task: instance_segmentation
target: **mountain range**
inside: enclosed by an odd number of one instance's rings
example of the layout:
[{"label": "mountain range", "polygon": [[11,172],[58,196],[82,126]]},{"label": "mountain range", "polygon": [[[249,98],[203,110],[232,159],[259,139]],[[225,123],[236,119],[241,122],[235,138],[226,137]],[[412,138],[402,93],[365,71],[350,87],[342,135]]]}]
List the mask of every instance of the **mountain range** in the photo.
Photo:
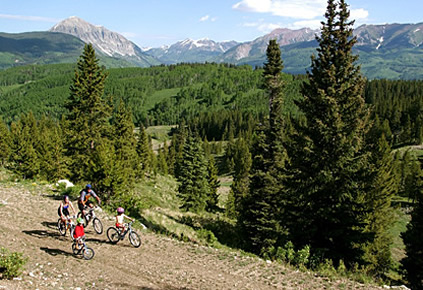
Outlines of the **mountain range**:
[{"label": "mountain range", "polygon": [[[310,56],[316,52],[317,43],[316,38],[320,31],[307,28],[295,30],[283,28],[275,29],[270,33],[250,41],[241,43],[234,41],[217,42],[206,38],[198,40],[186,39],[171,45],[157,48],[142,49],[118,33],[111,31],[104,27],[93,25],[77,17],[70,17],[53,26],[48,32],[32,32],[16,34],[0,33],[0,69],[23,64],[75,62],[81,53],[84,43],[92,43],[96,50],[102,63],[108,67],[119,67],[136,66],[145,67],[163,64],[171,64],[183,62],[225,62],[239,65],[246,64],[254,66],[262,66],[265,60],[265,50],[270,39],[276,39],[281,47],[285,73],[303,74],[311,64]],[[412,79],[423,79],[423,23],[417,24],[400,24],[364,25],[357,27],[354,31],[357,41],[354,50],[360,56],[359,60],[364,74],[369,78]]]}]

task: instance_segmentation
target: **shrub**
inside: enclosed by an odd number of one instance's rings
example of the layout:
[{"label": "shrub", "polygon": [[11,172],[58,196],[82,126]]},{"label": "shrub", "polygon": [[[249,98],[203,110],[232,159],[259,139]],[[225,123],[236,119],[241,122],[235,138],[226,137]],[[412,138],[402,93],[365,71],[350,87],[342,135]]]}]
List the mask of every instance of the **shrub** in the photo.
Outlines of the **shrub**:
[{"label": "shrub", "polygon": [[75,200],[75,199],[79,198],[79,193],[81,188],[77,187],[79,186],[74,186],[66,187],[66,184],[64,183],[59,183],[57,186],[57,192],[59,192],[60,196],[64,196],[65,195],[69,196],[71,200]]},{"label": "shrub", "polygon": [[302,249],[298,251],[295,254],[294,260],[294,264],[298,266],[303,266],[308,264],[310,255],[310,246],[307,245]]},{"label": "shrub", "polygon": [[207,242],[207,244],[212,245],[216,243],[217,241],[217,239],[213,233],[209,230],[203,229],[199,229],[201,230],[197,230],[197,235],[200,240],[203,240]]},{"label": "shrub", "polygon": [[276,251],[276,259],[279,260],[289,263],[294,263],[295,253],[293,242],[289,241],[282,247],[278,247]]},{"label": "shrub", "polygon": [[333,261],[330,259],[325,259],[323,263],[322,263],[318,266],[317,270],[320,274],[321,275],[329,278],[333,278],[337,276],[337,271],[333,264]]},{"label": "shrub", "polygon": [[22,274],[23,267],[27,261],[27,258],[24,258],[22,253],[17,252],[13,252],[11,253],[6,249],[2,247],[1,249],[0,247],[0,275],[1,279],[11,279],[15,277],[17,277]]}]

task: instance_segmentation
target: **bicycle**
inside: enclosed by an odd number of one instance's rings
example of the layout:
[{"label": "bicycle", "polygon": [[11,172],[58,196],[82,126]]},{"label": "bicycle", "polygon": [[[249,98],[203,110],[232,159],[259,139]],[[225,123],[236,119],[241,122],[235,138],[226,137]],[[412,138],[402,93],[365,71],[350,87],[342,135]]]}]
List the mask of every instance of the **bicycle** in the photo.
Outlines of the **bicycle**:
[{"label": "bicycle", "polygon": [[[95,212],[95,208],[91,208],[89,207],[84,209],[84,228],[88,226],[89,222],[92,220],[93,227],[96,233],[98,234],[102,234],[103,232],[103,227],[102,223],[100,219],[96,217]],[[82,216],[82,212],[78,212],[78,217],[80,217]],[[86,214],[85,211],[88,210],[88,211]]]},{"label": "bicycle", "polygon": [[[82,255],[85,260],[89,260],[93,258],[95,254],[94,250],[86,245],[85,240],[83,239],[78,240],[74,239],[72,245],[72,251],[75,256]],[[80,241],[81,243],[78,242]]]},{"label": "bicycle", "polygon": [[141,243],[141,239],[137,232],[132,228],[132,226],[133,220],[132,222],[125,224],[126,228],[123,232],[122,234],[121,231],[115,227],[109,227],[107,231],[107,236],[109,240],[112,244],[115,244],[121,240],[123,240],[127,233],[129,233],[128,236],[130,243],[136,248],[140,247]]},{"label": "bicycle", "polygon": [[73,241],[73,235],[75,228],[76,224],[71,220],[76,218],[76,216],[74,215],[72,216],[66,216],[66,220],[64,222],[60,217],[58,220],[57,227],[61,235],[64,236],[66,235],[67,230],[69,230],[70,235]]}]

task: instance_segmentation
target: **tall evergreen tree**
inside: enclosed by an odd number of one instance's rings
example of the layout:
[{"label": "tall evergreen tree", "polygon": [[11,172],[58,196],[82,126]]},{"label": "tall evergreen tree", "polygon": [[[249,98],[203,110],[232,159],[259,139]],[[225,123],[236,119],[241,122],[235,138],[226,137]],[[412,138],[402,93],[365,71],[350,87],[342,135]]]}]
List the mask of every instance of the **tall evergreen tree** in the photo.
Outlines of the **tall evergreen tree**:
[{"label": "tall evergreen tree", "polygon": [[180,167],[180,171],[178,175],[178,180],[180,183],[178,190],[179,191],[178,195],[182,202],[181,208],[187,211],[200,212],[205,209],[208,201],[208,194],[210,191],[209,185],[207,179],[207,164],[201,144],[200,140],[192,136],[188,136],[183,148],[182,162]]},{"label": "tall evergreen tree", "polygon": [[100,145],[104,142],[108,144],[112,138],[110,122],[111,114],[111,102],[103,97],[106,75],[98,63],[99,61],[91,44],[87,44],[84,48],[83,52],[78,61],[70,91],[70,95],[66,104],[68,111],[66,115],[66,126],[65,131],[67,152],[72,162],[70,168],[75,181],[87,180],[94,184],[99,182],[97,173],[101,170],[100,164],[96,163],[97,158],[102,152],[95,152],[100,149]]},{"label": "tall evergreen tree", "polygon": [[169,173],[174,175],[177,179],[182,169],[181,167],[183,162],[183,151],[186,140],[188,136],[188,132],[186,124],[184,120],[182,120],[177,129],[175,133],[173,134],[171,143],[168,156],[168,167]]},{"label": "tall evergreen tree", "polygon": [[168,148],[166,142],[165,142],[162,147],[159,148],[157,156],[157,162],[158,170],[161,174],[166,175],[168,174],[168,167],[166,159]]},{"label": "tall evergreen tree", "polygon": [[138,161],[138,155],[136,149],[137,142],[134,131],[135,127],[132,118],[132,112],[130,108],[125,105],[123,99],[120,100],[115,116],[113,124],[113,128],[115,151],[116,173],[115,191],[130,190],[134,184],[137,171]]},{"label": "tall evergreen tree", "polygon": [[68,167],[69,161],[66,155],[66,150],[64,146],[63,133],[60,125],[52,119],[47,117],[42,117],[39,123],[39,140],[35,146],[40,162],[40,175],[45,179],[51,182],[59,180],[59,179],[68,178],[70,174]]},{"label": "tall evergreen tree", "polygon": [[389,270],[392,264],[391,255],[392,236],[390,232],[394,218],[391,206],[391,200],[393,196],[398,190],[398,179],[395,173],[394,162],[390,147],[383,132],[378,140],[367,140],[367,148],[371,153],[369,158],[365,175],[369,179],[367,183],[366,193],[366,203],[368,216],[366,217],[367,225],[365,232],[373,236],[373,241],[364,247],[365,253],[364,260],[367,265],[367,270],[372,273],[381,274]]},{"label": "tall evergreen tree", "polygon": [[229,216],[234,218],[238,217],[239,213],[242,209],[242,200],[248,195],[249,187],[249,175],[252,164],[252,160],[250,151],[247,142],[241,137],[235,141],[234,154],[234,166],[233,181],[229,195],[227,204],[226,209]]},{"label": "tall evergreen tree", "polygon": [[322,23],[322,33],[317,39],[319,45],[317,49],[317,58],[313,54],[311,69],[307,74],[308,82],[304,82],[302,89],[303,99],[296,103],[304,116],[304,120],[295,122],[295,132],[290,134],[289,151],[290,162],[286,184],[289,194],[289,205],[290,217],[288,221],[290,228],[290,238],[298,248],[309,244],[315,255],[317,251],[325,258],[333,259],[336,264],[342,258],[348,266],[356,262],[364,264],[364,246],[368,243],[373,243],[372,234],[365,232],[368,224],[367,217],[365,182],[362,175],[367,165],[366,159],[368,154],[364,150],[364,137],[368,129],[368,113],[362,96],[364,80],[360,73],[360,67],[355,64],[357,57],[351,53],[356,40],[352,33],[353,21],[348,21],[349,13],[347,5],[344,0],[328,0],[327,10],[325,14],[326,21]]},{"label": "tall evergreen tree", "polygon": [[16,122],[12,123],[11,127],[12,153],[11,158],[13,170],[24,179],[29,178],[35,178],[39,174],[40,166],[40,161],[34,146],[37,143],[38,131],[37,123],[31,111],[26,115],[21,115],[21,118]]},{"label": "tall evergreen tree", "polygon": [[138,159],[139,163],[138,167],[138,172],[137,176],[143,178],[145,174],[146,173],[151,171],[152,169],[152,158],[153,154],[149,137],[143,125],[141,125],[139,130],[138,139],[136,147],[136,151],[138,155]]},{"label": "tall evergreen tree", "polygon": [[413,289],[423,289],[423,216],[423,175],[421,169],[418,177],[417,175],[416,190],[418,192],[415,197],[413,205],[413,210],[411,214],[411,220],[407,225],[407,229],[401,236],[405,245],[406,257],[401,260],[402,268],[405,272],[405,275],[409,285]]},{"label": "tall evergreen tree", "polygon": [[[279,45],[275,40],[270,40],[266,52],[267,60],[263,73],[264,83],[269,99],[269,120],[256,131],[256,136],[252,151],[252,161],[251,176],[248,193],[240,202],[241,206],[239,210],[239,222],[247,243],[247,248],[259,254],[266,255],[274,248],[286,241],[285,221],[283,217],[283,207],[285,195],[282,183],[286,158],[286,152],[283,145],[284,137],[284,125],[282,113],[283,99],[283,85],[281,74],[283,67]],[[238,207],[238,203],[234,197],[235,209]],[[237,188],[242,184],[236,184]]]},{"label": "tall evergreen tree", "polygon": [[11,138],[9,129],[5,122],[3,120],[1,116],[0,117],[0,166],[4,166],[5,162],[10,159],[11,149]]},{"label": "tall evergreen tree", "polygon": [[218,169],[215,164],[215,160],[213,156],[209,154],[208,158],[207,169],[207,177],[209,188],[209,190],[207,200],[207,205],[206,210],[210,212],[217,210],[218,206],[219,198],[218,189],[220,185],[220,181],[218,179]]}]

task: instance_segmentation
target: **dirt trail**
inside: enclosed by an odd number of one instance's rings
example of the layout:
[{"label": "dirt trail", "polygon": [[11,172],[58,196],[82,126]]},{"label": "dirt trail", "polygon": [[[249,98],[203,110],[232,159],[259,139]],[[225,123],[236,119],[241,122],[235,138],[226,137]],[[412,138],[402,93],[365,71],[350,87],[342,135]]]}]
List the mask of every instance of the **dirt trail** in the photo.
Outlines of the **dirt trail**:
[{"label": "dirt trail", "polygon": [[[23,275],[17,280],[8,281],[0,280],[0,289],[178,289],[319,289],[340,288],[355,289],[359,288],[370,289],[369,285],[363,285],[349,281],[330,281],[324,278],[316,277],[311,273],[300,272],[276,263],[267,262],[257,258],[246,256],[234,251],[222,250],[185,243],[145,231],[138,230],[143,242],[140,248],[133,248],[127,239],[115,245],[108,243],[105,233],[98,235],[93,231],[91,224],[86,232],[87,244],[95,250],[95,257],[90,262],[73,256],[71,249],[71,240],[69,236],[60,236],[56,228],[58,200],[54,199],[48,189],[38,187],[30,188],[19,185],[8,185],[0,184],[0,245],[14,251],[19,251],[29,258]],[[104,230],[113,225],[113,218],[101,212],[96,214],[103,220]]]}]

